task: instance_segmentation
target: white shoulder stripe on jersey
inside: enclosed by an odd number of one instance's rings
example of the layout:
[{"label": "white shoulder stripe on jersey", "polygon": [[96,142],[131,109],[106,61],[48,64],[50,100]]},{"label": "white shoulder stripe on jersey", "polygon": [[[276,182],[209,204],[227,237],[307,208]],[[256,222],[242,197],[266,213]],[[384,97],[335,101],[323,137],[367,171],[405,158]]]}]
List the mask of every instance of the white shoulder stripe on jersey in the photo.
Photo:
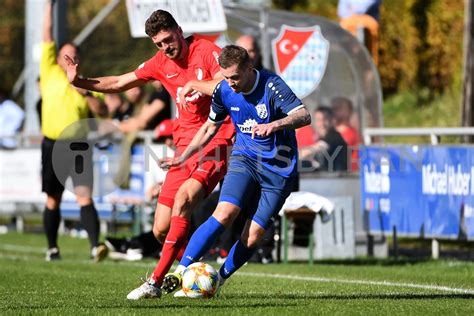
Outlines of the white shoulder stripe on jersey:
[{"label": "white shoulder stripe on jersey", "polygon": [[208,120],[210,122],[217,125],[221,124],[226,120],[215,121],[209,117]]},{"label": "white shoulder stripe on jersey", "polygon": [[305,105],[303,104],[300,105],[294,108],[287,113],[287,115],[289,115],[297,110],[302,109],[300,108],[305,108]]}]

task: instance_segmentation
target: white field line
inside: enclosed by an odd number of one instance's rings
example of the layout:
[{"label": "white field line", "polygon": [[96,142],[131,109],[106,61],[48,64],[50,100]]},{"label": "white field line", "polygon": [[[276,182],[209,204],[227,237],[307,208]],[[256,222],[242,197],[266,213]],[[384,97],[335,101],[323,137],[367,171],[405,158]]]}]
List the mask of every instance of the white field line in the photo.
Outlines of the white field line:
[{"label": "white field line", "polygon": [[[241,276],[260,277],[274,279],[283,279],[299,281],[314,282],[339,283],[346,284],[371,285],[391,287],[412,288],[428,290],[433,290],[445,292],[468,294],[474,294],[474,289],[455,288],[444,286],[424,284],[408,283],[385,281],[355,280],[349,279],[329,278],[280,274],[243,272],[238,271],[236,275]],[[0,245],[0,249],[21,252],[34,252],[32,253],[44,252],[46,248],[26,246],[10,244]],[[154,263],[134,262],[128,262],[124,261],[119,264],[134,267],[141,267],[151,269],[154,267]],[[32,259],[25,256],[17,256],[4,254],[0,253],[0,257],[3,258],[17,260],[30,260]],[[93,263],[91,260],[74,260],[75,264],[79,263],[88,265]],[[100,264],[109,264],[107,261]],[[111,263],[116,264],[116,262],[109,262]]]},{"label": "white field line", "polygon": [[352,280],[348,279],[328,278],[315,277],[303,276],[292,275],[276,274],[258,273],[246,272],[240,272],[237,274],[244,276],[259,277],[303,281],[317,282],[338,283],[349,284],[372,285],[381,286],[423,289],[428,290],[436,290],[441,291],[468,294],[474,294],[474,289],[454,288],[445,286],[431,285],[418,284],[414,283],[403,283],[387,281]]}]

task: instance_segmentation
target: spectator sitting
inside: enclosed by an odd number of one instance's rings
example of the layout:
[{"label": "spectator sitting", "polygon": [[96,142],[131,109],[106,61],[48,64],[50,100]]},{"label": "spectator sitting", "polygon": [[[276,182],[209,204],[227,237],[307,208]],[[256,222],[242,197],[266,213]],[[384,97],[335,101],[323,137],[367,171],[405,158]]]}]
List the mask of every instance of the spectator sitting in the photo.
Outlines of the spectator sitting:
[{"label": "spectator sitting", "polygon": [[129,118],[133,115],[133,109],[129,102],[125,102],[120,94],[116,93],[110,93],[105,95],[104,101],[107,106],[109,110],[109,117],[120,122]]},{"label": "spectator sitting", "polygon": [[303,169],[314,171],[315,169],[319,171],[347,171],[347,144],[339,132],[335,128],[333,124],[333,113],[330,107],[324,106],[319,106],[314,113],[314,127],[320,138],[315,144],[305,147],[300,150],[300,157]]},{"label": "spectator sitting", "polygon": [[[147,103],[143,104],[138,110],[135,115],[119,124],[119,128],[123,133],[145,130],[153,130],[161,122],[166,119],[171,119],[171,100],[170,96],[159,81],[154,81],[153,84],[155,90],[149,98]],[[128,90],[126,93],[128,99],[136,104],[139,103],[142,96],[138,95],[136,91],[132,91]],[[138,87],[132,89],[139,89]]]},{"label": "spectator sitting", "polygon": [[8,98],[6,91],[0,88],[0,148],[5,149],[13,149],[17,146],[17,142],[15,136],[19,131],[22,125],[24,118],[24,111],[13,101]]},{"label": "spectator sitting", "polygon": [[358,146],[360,143],[360,139],[358,130],[351,125],[351,118],[353,114],[353,107],[352,102],[348,99],[344,97],[336,97],[331,100],[331,106],[333,111],[335,128],[341,135],[349,147],[351,159],[351,171],[358,171]]}]

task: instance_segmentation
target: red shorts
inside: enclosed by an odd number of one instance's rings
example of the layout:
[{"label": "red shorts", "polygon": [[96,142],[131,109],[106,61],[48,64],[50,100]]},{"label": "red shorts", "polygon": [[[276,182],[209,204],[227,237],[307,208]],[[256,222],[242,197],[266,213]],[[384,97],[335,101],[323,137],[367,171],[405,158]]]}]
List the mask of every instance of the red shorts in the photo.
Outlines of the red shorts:
[{"label": "red shorts", "polygon": [[[228,156],[231,146],[228,142],[222,141],[212,142],[206,146],[203,150],[195,154],[182,165],[170,168],[163,183],[158,199],[158,203],[165,205],[172,208],[176,194],[183,183],[188,179],[192,178],[200,182],[203,186],[207,196],[213,191],[216,186],[224,177],[227,171],[227,164]],[[177,153],[183,152],[186,146],[176,149]]]}]

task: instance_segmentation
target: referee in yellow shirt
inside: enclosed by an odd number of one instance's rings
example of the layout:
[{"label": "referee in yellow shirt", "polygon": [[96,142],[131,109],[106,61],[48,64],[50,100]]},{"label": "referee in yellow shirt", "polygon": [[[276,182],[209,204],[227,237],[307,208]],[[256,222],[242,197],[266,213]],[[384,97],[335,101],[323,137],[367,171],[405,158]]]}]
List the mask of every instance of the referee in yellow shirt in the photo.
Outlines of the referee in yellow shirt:
[{"label": "referee in yellow shirt", "polygon": [[[93,94],[86,90],[75,88],[69,82],[66,75],[64,55],[75,56],[71,58],[78,59],[78,49],[74,43],[62,44],[56,56],[56,46],[52,34],[52,1],[47,1],[44,14],[42,53],[40,68],[40,90],[42,97],[42,132],[44,136],[42,144],[42,190],[48,195],[43,217],[44,227],[48,242],[48,248],[46,256],[47,261],[60,259],[60,255],[57,238],[61,215],[59,209],[64,188],[53,168],[53,148],[65,139],[84,139],[89,129],[85,125],[78,123],[76,129],[67,127],[81,120],[90,118],[90,113],[99,116],[106,116],[108,111],[101,99],[100,94]],[[71,159],[65,159],[61,164],[61,169],[70,170],[77,201],[80,206],[80,217],[83,228],[87,231],[91,247],[91,255],[97,262],[105,257],[107,248],[99,243],[99,236],[100,232],[98,215],[92,199],[92,187],[93,181],[92,172],[86,172],[86,176],[81,177],[74,174],[72,166],[64,166]],[[88,150],[85,158],[92,166],[92,150]],[[65,135],[65,131],[73,131],[69,135]],[[66,148],[56,146],[56,148]]]}]

